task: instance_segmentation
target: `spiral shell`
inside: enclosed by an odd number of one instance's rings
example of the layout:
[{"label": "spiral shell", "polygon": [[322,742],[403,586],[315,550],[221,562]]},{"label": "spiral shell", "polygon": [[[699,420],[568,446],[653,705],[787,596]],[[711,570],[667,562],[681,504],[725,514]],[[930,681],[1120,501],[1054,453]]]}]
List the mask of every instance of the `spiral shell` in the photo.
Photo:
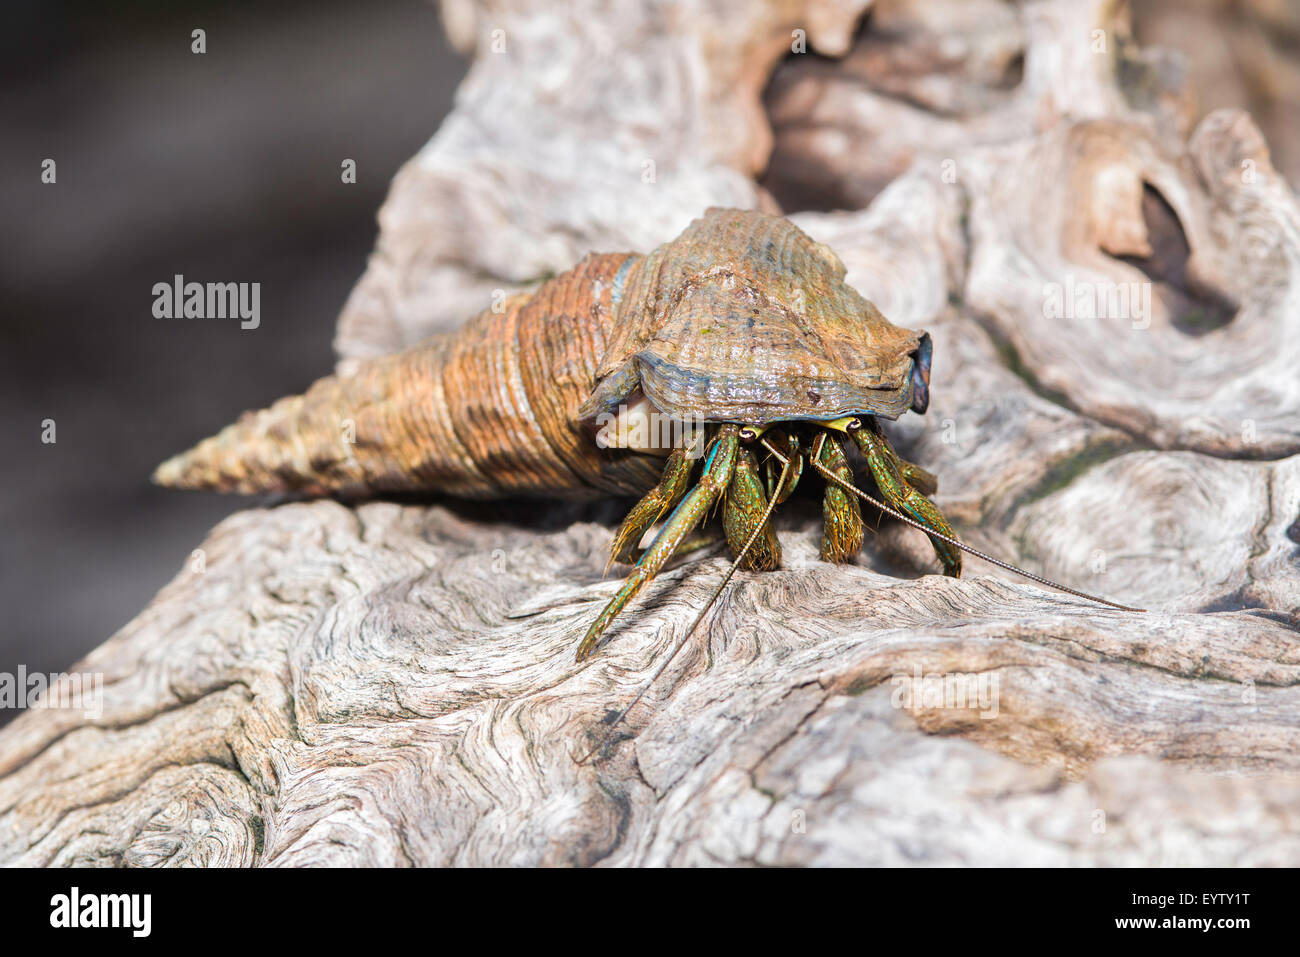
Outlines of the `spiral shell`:
[{"label": "spiral shell", "polygon": [[760,425],[783,420],[831,420],[849,414],[896,417],[910,407],[924,408],[930,338],[892,325],[844,280],[845,268],[834,253],[784,219],[750,211],[711,209],[676,239],[647,254],[592,255],[535,291],[475,316],[459,331],[436,336],[402,353],[362,363],[354,376],[322,378],[303,395],[288,397],[239,421],[157,468],[154,480],[163,485],[249,493],[276,491],[348,495],[425,490],[461,496],[640,494],[654,486],[661,461],[632,449],[604,448],[594,439],[596,422],[642,396],[671,419]]}]

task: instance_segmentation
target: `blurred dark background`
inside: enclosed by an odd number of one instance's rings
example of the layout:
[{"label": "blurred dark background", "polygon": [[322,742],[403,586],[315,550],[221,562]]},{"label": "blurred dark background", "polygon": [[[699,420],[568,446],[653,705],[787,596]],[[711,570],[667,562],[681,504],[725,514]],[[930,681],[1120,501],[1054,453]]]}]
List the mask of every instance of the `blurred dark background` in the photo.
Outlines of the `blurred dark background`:
[{"label": "blurred dark background", "polygon": [[[436,132],[467,65],[447,45],[434,5],[426,0],[228,3],[7,1],[0,43],[0,203],[5,241],[0,262],[0,375],[5,453],[0,463],[4,533],[0,543],[0,671],[62,671],[132,618],[179,569],[213,524],[249,502],[243,499],[159,490],[147,481],[155,464],[220,428],[242,411],[303,388],[333,367],[333,324],[374,243],[377,212],[394,172]],[[196,281],[261,282],[261,327],[245,332],[236,320],[169,321],[152,318],[152,285],[180,273]],[[191,54],[191,30],[206,29],[207,54]],[[57,183],[41,183],[41,163],[49,157],[57,162]],[[357,184],[342,184],[340,163],[356,160]],[[41,421],[56,421],[57,443],[41,444]]]}]

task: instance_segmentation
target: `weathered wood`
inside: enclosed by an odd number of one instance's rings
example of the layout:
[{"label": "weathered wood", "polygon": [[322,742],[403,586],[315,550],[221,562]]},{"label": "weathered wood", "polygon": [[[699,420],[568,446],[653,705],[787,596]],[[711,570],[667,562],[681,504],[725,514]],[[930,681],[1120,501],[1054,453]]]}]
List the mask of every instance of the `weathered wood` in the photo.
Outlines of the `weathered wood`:
[{"label": "weathered wood", "polygon": [[[843,257],[852,283],[898,325],[929,328],[936,343],[931,409],[891,428],[902,453],[940,475],[940,503],[966,540],[1067,583],[1152,609],[1129,615],[1042,590],[972,560],[962,581],[932,576],[932,553],[919,533],[884,522],[853,567],[819,563],[816,503],[794,500],[777,517],[786,561],[779,572],[739,575],[600,760],[576,763],[679,639],[727,567],[717,552],[685,559],[646,588],[592,662],[574,664],[573,647],[618,582],[600,578],[620,505],[296,503],[235,513],[205,541],[203,571],[184,570],[139,617],[77,667],[105,674],[104,713],[32,711],[0,732],[0,861],[13,863],[264,864],[1296,864],[1300,859],[1300,335],[1297,206],[1248,116],[1214,112],[1188,136],[1175,86],[1144,99],[1117,93],[1116,60],[1079,60],[1092,21],[1064,1],[995,10],[959,36],[975,52],[930,65],[864,31],[848,59],[816,67],[828,85],[894,78],[888,96],[949,105],[951,137],[928,153],[920,123],[907,161],[871,175],[860,168],[884,103],[822,96],[802,150],[841,184],[878,181],[868,207],[792,217]],[[705,202],[757,203],[766,132],[754,104],[800,9],[698,4],[703,19],[657,20],[646,41],[594,14],[555,24],[521,0],[502,20],[511,54],[492,59],[489,20],[468,2],[446,11],[459,38],[474,37],[477,61],[455,117],[395,183],[375,260],[340,322],[345,357],[381,351],[482,304],[488,285],[522,282],[591,248],[646,247],[669,236]],[[590,202],[619,193],[616,177],[551,168],[544,196],[525,158],[543,135],[541,119],[510,128],[488,153],[464,145],[489,103],[521,103],[549,84],[589,99],[581,110],[548,113],[544,148],[590,156],[593,116],[614,141],[672,128],[682,139],[681,169],[606,217]],[[1054,317],[1053,283],[1151,285],[1150,316]],[[1020,88],[981,94],[971,76],[1004,77],[1006,35],[1033,35],[1058,54],[1028,59]],[[623,95],[602,101],[592,75],[613,68],[579,51],[599,36],[619,51]],[[822,5],[818,31],[832,54],[847,49],[856,5]],[[925,690],[965,675],[984,681],[982,702],[926,701]],[[1020,115],[994,136],[965,112],[987,95]],[[690,61],[693,81],[665,93],[661,65],[668,48]],[[744,118],[724,135],[686,136],[717,108]],[[910,4],[879,5],[873,30],[904,20]],[[1124,75],[1166,56],[1128,49]],[[727,43],[707,43],[726,21]]]}]

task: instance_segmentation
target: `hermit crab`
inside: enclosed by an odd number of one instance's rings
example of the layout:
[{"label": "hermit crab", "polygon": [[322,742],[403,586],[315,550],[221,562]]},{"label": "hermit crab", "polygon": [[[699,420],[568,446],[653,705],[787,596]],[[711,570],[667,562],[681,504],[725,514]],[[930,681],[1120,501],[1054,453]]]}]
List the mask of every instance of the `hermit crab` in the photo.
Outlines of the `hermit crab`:
[{"label": "hermit crab", "polygon": [[[1034,576],[964,546],[931,500],[938,484],[931,473],[898,457],[879,422],[928,405],[932,347],[929,335],[896,327],[847,283],[839,257],[785,219],[752,211],[709,209],[677,238],[647,254],[594,254],[525,295],[478,314],[457,332],[437,335],[404,352],[363,363],[353,376],[321,378],[303,395],[283,398],[161,465],[153,477],[161,485],[252,493],[278,491],[347,496],[423,490],[467,497],[640,495],[614,537],[610,562],[634,562],[630,575],[578,644],[577,658],[588,658],[615,617],[717,507],[737,567],[770,571],[782,562],[771,513],[811,473],[824,482],[821,558],[847,563],[863,544],[861,498],[928,534],[946,575],[960,576],[963,550],[1074,595],[1125,608]],[[880,497],[857,489],[849,449],[860,452]],[[660,527],[645,550],[640,540],[656,524]]]}]

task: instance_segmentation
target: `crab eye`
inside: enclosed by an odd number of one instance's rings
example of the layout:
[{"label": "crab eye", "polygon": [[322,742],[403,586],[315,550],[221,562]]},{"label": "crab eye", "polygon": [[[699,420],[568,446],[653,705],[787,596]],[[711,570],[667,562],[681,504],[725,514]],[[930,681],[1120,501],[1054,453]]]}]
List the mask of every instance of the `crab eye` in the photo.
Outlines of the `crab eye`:
[{"label": "crab eye", "polygon": [[932,343],[928,333],[923,333],[917,349],[912,353],[913,367],[911,376],[913,392],[911,408],[918,413],[924,413],[928,407],[929,399],[929,386],[932,350]]}]

